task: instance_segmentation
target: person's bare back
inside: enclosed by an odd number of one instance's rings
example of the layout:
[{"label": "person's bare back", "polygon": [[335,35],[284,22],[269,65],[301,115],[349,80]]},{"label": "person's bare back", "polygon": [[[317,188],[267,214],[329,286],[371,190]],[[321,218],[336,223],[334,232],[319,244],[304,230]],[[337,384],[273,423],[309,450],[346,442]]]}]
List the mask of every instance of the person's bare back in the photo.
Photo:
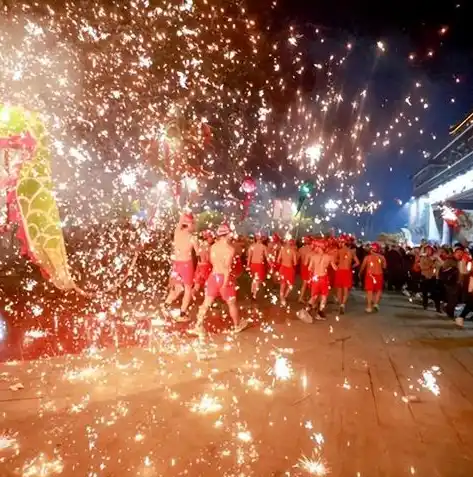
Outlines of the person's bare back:
[{"label": "person's bare back", "polygon": [[179,228],[175,231],[174,238],[174,249],[173,260],[177,262],[186,262],[192,260],[192,251],[195,247],[195,243],[194,238],[191,232],[186,228]]},{"label": "person's bare back", "polygon": [[198,255],[200,264],[201,263],[209,263],[210,261],[210,246],[207,242],[203,242],[199,248]]},{"label": "person's bare back", "polygon": [[263,264],[267,256],[267,248],[264,244],[260,242],[255,242],[257,243],[252,244],[249,249],[249,256],[248,258],[249,264]]},{"label": "person's bare back", "polygon": [[319,277],[326,276],[328,271],[328,266],[334,266],[334,262],[332,256],[328,254],[324,253],[319,254],[315,253],[311,253],[309,260],[309,268],[313,275]]},{"label": "person's bare back", "polygon": [[338,269],[343,270],[351,270],[356,257],[355,256],[352,250],[346,247],[342,247],[338,252],[338,253],[337,259]]},{"label": "person's bare back", "polygon": [[365,257],[365,265],[363,268],[369,273],[376,275],[383,275],[383,271],[386,267],[386,261],[384,256],[373,253]]},{"label": "person's bare back", "polygon": [[285,267],[295,267],[297,263],[297,254],[295,250],[292,246],[288,245],[283,245],[280,251],[280,252],[279,256],[281,265]]},{"label": "person's bare back", "polygon": [[303,265],[308,265],[308,262],[311,255],[311,249],[310,245],[303,245],[299,250],[299,254],[302,266]]},{"label": "person's bare back", "polygon": [[231,271],[232,264],[235,253],[234,247],[225,241],[218,241],[211,247],[210,252],[210,261],[213,267],[213,274],[220,274],[228,277]]}]

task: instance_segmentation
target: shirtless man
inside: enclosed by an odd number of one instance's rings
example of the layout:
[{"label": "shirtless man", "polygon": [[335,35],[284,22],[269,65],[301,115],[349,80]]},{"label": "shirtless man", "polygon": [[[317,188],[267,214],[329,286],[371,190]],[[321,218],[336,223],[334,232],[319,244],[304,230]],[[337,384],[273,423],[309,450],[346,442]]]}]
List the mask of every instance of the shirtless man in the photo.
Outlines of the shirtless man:
[{"label": "shirtless man", "polygon": [[299,249],[300,265],[300,272],[302,283],[299,299],[299,303],[304,303],[304,299],[306,291],[311,279],[309,271],[308,264],[309,259],[312,252],[311,245],[311,238],[307,236],[303,238],[303,246]]},{"label": "shirtless man", "polygon": [[340,308],[340,314],[344,314],[346,304],[349,294],[349,292],[353,285],[353,267],[356,267],[360,265],[359,261],[354,251],[347,246],[348,240],[344,235],[340,239],[340,243],[341,247],[338,251],[336,259],[337,267],[335,274],[334,285],[337,292],[337,296]]},{"label": "shirtless man", "polygon": [[298,255],[295,240],[292,239],[285,242],[281,248],[277,257],[277,262],[279,265],[280,287],[280,301],[282,306],[286,306],[286,300],[294,285],[295,281],[295,269],[298,259]]},{"label": "shirtless man", "polygon": [[217,231],[217,240],[210,250],[210,261],[212,265],[212,271],[207,281],[204,301],[198,312],[196,326],[188,332],[202,336],[205,332],[203,326],[206,314],[216,298],[221,297],[227,304],[234,325],[233,332],[239,332],[243,330],[248,326],[248,321],[239,319],[239,312],[236,299],[236,287],[235,278],[231,272],[234,260],[235,250],[230,243],[231,237],[231,230],[227,224],[221,224]]},{"label": "shirtless man", "polygon": [[261,234],[256,234],[255,238],[256,242],[249,247],[248,254],[248,264],[250,272],[252,276],[251,291],[253,299],[256,299],[261,283],[264,282],[266,275],[266,270],[265,261],[267,260],[268,254],[267,247],[263,243]]},{"label": "shirtless man", "polygon": [[325,308],[330,289],[329,275],[328,275],[330,266],[335,270],[337,269],[336,265],[332,256],[325,252],[325,242],[321,239],[313,241],[313,253],[311,253],[308,264],[309,269],[311,276],[311,297],[309,301],[309,306],[314,309],[318,300],[319,302],[318,311],[315,319],[325,320]]},{"label": "shirtless man", "polygon": [[281,240],[278,234],[274,233],[270,239],[268,247],[268,262],[269,270],[273,279],[273,280],[277,281],[278,263],[277,262],[281,248]]},{"label": "shirtless man", "polygon": [[173,252],[172,258],[173,262],[170,281],[170,290],[164,304],[165,311],[168,311],[172,303],[184,292],[184,294],[181,305],[179,321],[188,321],[188,316],[187,312],[192,298],[192,290],[194,279],[194,269],[192,253],[196,248],[196,243],[192,233],[194,225],[194,220],[192,214],[184,214],[181,217],[174,233]]},{"label": "shirtless man", "polygon": [[207,230],[202,233],[202,241],[200,241],[199,246],[197,253],[198,257],[198,261],[194,281],[194,288],[193,292],[194,296],[203,288],[211,272],[212,268],[210,261],[210,248],[214,241],[214,237],[211,231]]},{"label": "shirtless man", "polygon": [[386,267],[386,262],[385,257],[381,255],[381,249],[378,243],[372,243],[369,254],[365,257],[359,271],[360,277],[365,270],[365,287],[367,303],[366,313],[371,313],[373,310],[378,311],[384,283],[384,270]]}]

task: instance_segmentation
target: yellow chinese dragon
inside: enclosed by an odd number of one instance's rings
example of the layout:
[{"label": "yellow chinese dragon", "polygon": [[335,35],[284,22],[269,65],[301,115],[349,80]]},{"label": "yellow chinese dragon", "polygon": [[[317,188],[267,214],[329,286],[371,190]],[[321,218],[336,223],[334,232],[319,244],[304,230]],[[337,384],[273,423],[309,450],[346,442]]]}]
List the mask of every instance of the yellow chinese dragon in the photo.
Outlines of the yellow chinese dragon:
[{"label": "yellow chinese dragon", "polygon": [[[15,224],[19,227],[17,235],[21,244],[21,253],[28,256],[41,269],[42,275],[61,290],[74,290],[84,295],[88,295],[77,286],[70,272],[59,210],[56,201],[51,173],[51,157],[49,148],[47,131],[38,113],[25,110],[21,107],[0,105],[0,152],[3,158],[4,170],[0,178],[0,191],[6,198],[6,218],[3,228],[4,232],[9,225]],[[137,254],[135,254],[127,275],[136,262]]]}]

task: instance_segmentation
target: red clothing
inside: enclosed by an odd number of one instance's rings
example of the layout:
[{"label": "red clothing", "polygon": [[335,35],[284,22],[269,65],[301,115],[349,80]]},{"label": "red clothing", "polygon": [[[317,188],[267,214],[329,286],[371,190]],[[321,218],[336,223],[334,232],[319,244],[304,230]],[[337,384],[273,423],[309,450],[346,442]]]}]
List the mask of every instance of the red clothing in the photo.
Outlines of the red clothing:
[{"label": "red clothing", "polygon": [[295,281],[295,267],[281,265],[279,269],[280,278],[281,282],[284,282],[290,285],[294,285]]},{"label": "red clothing", "polygon": [[192,286],[194,281],[194,269],[192,260],[188,261],[174,261],[171,273],[171,278],[172,278],[186,286]]},{"label": "red clothing", "polygon": [[374,274],[367,272],[365,278],[365,291],[376,292],[374,293],[379,292],[383,290],[384,281],[384,277],[383,274]]},{"label": "red clothing", "polygon": [[234,279],[231,275],[226,286],[223,286],[224,276],[223,274],[211,273],[207,281],[206,286],[206,296],[214,299],[220,296],[223,300],[228,301],[232,299],[236,298],[236,288]]},{"label": "red clothing", "polygon": [[311,279],[311,275],[309,270],[308,265],[301,264],[300,268],[300,272],[301,278],[303,281],[308,281]]},{"label": "red clothing", "polygon": [[311,284],[311,296],[321,296],[325,297],[328,296],[330,288],[329,277],[326,275],[322,276],[316,276],[312,277]]},{"label": "red clothing", "polygon": [[264,281],[266,277],[266,269],[265,264],[261,263],[251,263],[250,268],[250,272],[254,279],[255,278],[256,278],[260,281]]},{"label": "red clothing", "polygon": [[206,263],[199,262],[196,269],[195,274],[194,280],[195,284],[202,286],[205,284],[212,270],[212,266],[210,262],[206,262]]},{"label": "red clothing", "polygon": [[243,266],[241,256],[237,255],[236,255],[233,260],[232,269],[232,274],[236,277],[238,278],[242,273],[243,271]]},{"label": "red clothing", "polygon": [[330,286],[332,287],[334,286],[335,278],[335,271],[333,267],[331,266],[329,266],[327,270],[327,273],[329,281]]},{"label": "red clothing", "polygon": [[337,269],[335,273],[334,287],[337,288],[341,289],[346,288],[350,289],[353,285],[353,273],[351,269]]}]

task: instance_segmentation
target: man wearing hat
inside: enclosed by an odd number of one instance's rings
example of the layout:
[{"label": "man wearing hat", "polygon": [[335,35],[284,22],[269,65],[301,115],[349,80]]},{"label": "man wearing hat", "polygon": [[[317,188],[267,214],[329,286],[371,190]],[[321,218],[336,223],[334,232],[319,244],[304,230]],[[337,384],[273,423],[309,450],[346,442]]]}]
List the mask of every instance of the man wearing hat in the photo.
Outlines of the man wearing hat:
[{"label": "man wearing hat", "polygon": [[183,214],[180,219],[174,233],[173,250],[172,258],[173,262],[170,281],[170,290],[164,304],[166,311],[176,299],[184,292],[180,310],[180,315],[179,319],[183,321],[188,321],[188,310],[192,297],[192,290],[194,282],[194,266],[192,252],[197,249],[195,240],[192,234],[194,225],[194,220],[192,214]]},{"label": "man wearing hat", "polygon": [[268,258],[268,250],[262,239],[263,239],[262,235],[259,232],[255,237],[256,242],[251,245],[248,252],[248,262],[250,273],[252,277],[251,290],[252,298],[256,299],[261,283],[263,283],[266,277],[266,262]]},{"label": "man wearing hat", "polygon": [[358,267],[360,264],[354,251],[350,248],[348,246],[350,239],[347,235],[342,235],[339,239],[340,247],[337,253],[336,261],[338,268],[335,273],[334,286],[337,291],[337,296],[340,308],[340,314],[344,314],[346,304],[348,299],[349,293],[353,285],[353,267]]},{"label": "man wearing hat", "polygon": [[234,332],[239,332],[245,329],[248,325],[247,320],[240,320],[238,307],[236,297],[236,280],[232,273],[232,269],[235,255],[235,250],[231,243],[231,232],[230,227],[226,224],[222,224],[218,227],[216,243],[210,248],[210,261],[212,265],[212,271],[206,283],[205,297],[204,301],[199,310],[196,326],[188,332],[194,334],[201,335],[205,333],[203,324],[207,312],[215,300],[220,296],[227,304],[234,326]]},{"label": "man wearing hat", "polygon": [[384,284],[384,271],[386,267],[386,260],[381,254],[381,246],[377,243],[371,243],[369,254],[364,259],[359,271],[360,277],[365,271],[365,286],[367,305],[366,312],[370,313],[374,311],[378,311]]}]

